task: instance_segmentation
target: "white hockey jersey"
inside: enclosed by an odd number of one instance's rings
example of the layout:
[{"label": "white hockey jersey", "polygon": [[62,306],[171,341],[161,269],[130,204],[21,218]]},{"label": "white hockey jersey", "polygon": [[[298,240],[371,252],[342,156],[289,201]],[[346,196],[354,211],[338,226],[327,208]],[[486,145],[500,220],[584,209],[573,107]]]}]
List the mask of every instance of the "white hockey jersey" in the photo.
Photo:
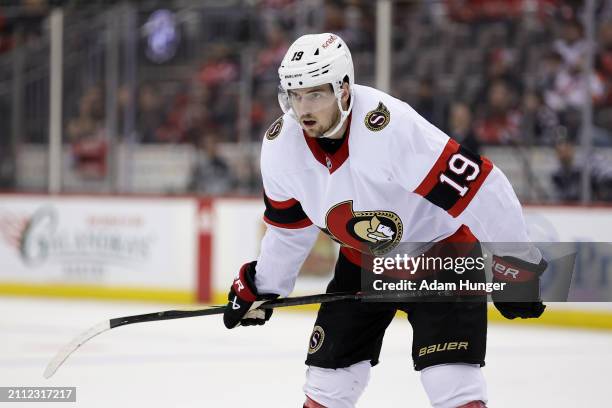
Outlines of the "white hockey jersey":
[{"label": "white hockey jersey", "polygon": [[[529,242],[520,204],[504,174],[487,159],[471,153],[428,122],[406,103],[370,87],[354,85],[354,103],[347,132],[340,148],[333,154],[326,153],[315,140],[305,135],[297,121],[286,114],[274,122],[265,134],[261,154],[261,167],[264,190],[266,232],[262,241],[255,283],[260,293],[275,293],[286,296],[292,291],[299,271],[319,232],[323,231],[342,245],[341,251],[354,263],[359,263],[360,253],[383,254],[402,242],[436,242],[454,237],[459,240],[489,242]],[[537,264],[542,256],[533,245],[525,245],[520,252],[513,246],[510,254],[503,247],[493,250],[497,256],[511,255]]]}]

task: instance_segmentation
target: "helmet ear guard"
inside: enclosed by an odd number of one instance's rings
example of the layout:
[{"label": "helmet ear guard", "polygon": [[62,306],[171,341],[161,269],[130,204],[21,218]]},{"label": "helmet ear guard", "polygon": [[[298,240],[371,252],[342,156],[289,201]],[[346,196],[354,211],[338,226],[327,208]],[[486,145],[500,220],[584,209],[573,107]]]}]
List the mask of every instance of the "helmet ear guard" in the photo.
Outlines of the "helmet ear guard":
[{"label": "helmet ear guard", "polygon": [[329,130],[319,137],[328,137],[339,131],[350,114],[352,110],[354,100],[354,96],[353,87],[349,86],[349,104],[346,111],[342,108],[342,93],[343,95],[342,87],[340,92],[336,93],[336,97],[340,114],[340,119],[335,127]]}]

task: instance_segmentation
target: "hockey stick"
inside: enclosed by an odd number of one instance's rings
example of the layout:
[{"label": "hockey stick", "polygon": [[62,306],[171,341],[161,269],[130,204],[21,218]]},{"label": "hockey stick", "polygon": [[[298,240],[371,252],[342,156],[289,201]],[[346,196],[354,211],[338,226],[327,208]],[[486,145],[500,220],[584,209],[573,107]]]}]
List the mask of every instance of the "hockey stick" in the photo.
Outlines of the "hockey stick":
[{"label": "hockey stick", "polygon": [[[206,309],[190,310],[170,310],[153,313],[129,316],[116,318],[104,321],[92,327],[75,338],[61,349],[57,353],[47,366],[43,375],[46,378],[50,378],[66,360],[69,356],[85,343],[94,337],[106,331],[125,325],[137,323],[210,315],[223,314],[226,306],[212,306]],[[337,293],[331,293],[270,300],[260,305],[259,308],[268,309],[301,305],[314,304],[345,300],[356,300],[361,299],[361,295],[348,292],[339,292]]]},{"label": "hockey stick", "polygon": [[[201,316],[223,314],[226,306],[212,306],[206,309],[190,310],[171,310],[152,313],[115,318],[101,322],[75,338],[61,349],[57,353],[47,366],[43,374],[44,378],[50,378],[68,358],[74,352],[85,343],[94,337],[106,331],[129,324]],[[257,308],[266,309],[332,302],[346,300],[395,301],[435,294],[439,294],[443,292],[429,292],[425,291],[420,294],[407,294],[403,292],[391,293],[362,293],[340,292],[294,297],[276,299],[264,302]]]}]

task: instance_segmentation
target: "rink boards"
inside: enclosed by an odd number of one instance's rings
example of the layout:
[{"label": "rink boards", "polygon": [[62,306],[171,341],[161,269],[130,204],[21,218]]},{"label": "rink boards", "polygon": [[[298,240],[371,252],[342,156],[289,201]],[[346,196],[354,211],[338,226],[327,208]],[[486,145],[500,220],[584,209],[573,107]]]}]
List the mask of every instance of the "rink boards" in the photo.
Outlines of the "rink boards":
[{"label": "rink boards", "polygon": [[[236,272],[243,263],[256,258],[265,228],[262,218],[263,204],[260,199],[131,196],[39,195],[2,194],[0,198],[0,294],[147,300],[177,303],[224,302],[227,288]],[[612,242],[612,207],[580,207],[535,206],[524,209],[532,240],[546,242]],[[612,303],[573,303],[550,305],[545,317],[529,323],[612,328]],[[303,268],[294,293],[315,293],[323,291],[331,275],[338,245],[321,235]],[[490,318],[498,319],[499,315],[492,313]]]}]

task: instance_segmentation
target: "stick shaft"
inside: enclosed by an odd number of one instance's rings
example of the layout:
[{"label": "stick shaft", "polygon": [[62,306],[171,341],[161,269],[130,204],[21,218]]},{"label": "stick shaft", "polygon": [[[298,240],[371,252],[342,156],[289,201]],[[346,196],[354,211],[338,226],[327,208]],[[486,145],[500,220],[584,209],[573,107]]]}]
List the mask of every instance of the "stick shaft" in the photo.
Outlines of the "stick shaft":
[{"label": "stick shaft", "polygon": [[[222,306],[213,306],[205,309],[191,310],[171,310],[139,315],[128,316],[110,319],[110,329],[129,324],[191,317],[211,315],[223,314],[226,306]],[[334,301],[359,299],[359,295],[347,292],[340,292],[338,293],[332,293],[276,299],[268,301],[259,306],[259,308],[268,309],[301,305],[324,303]]]},{"label": "stick shaft", "polygon": [[[395,301],[408,300],[433,294],[441,296],[441,292],[426,292],[420,295],[408,294],[400,292],[395,294],[383,293],[364,293],[336,292],[330,293],[302,296],[276,299],[267,301],[258,307],[262,309],[271,309],[285,307],[333,302],[346,300],[383,301]],[[209,307],[205,309],[189,310],[171,310],[139,315],[128,316],[110,319],[110,329],[129,324],[165,320],[212,315],[223,314],[225,310],[226,305],[218,305]]]}]

